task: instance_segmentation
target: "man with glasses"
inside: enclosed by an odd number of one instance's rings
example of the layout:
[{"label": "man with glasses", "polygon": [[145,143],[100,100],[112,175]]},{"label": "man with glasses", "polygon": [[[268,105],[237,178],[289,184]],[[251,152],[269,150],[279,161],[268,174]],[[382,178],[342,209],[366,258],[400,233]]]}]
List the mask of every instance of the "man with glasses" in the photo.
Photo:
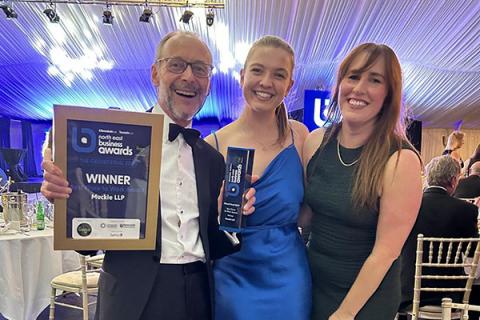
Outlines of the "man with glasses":
[{"label": "man with glasses", "polygon": [[[212,295],[212,278],[211,261],[238,250],[238,245],[218,228],[218,206],[217,199],[224,175],[225,165],[221,155],[201,139],[197,131],[190,129],[193,117],[201,108],[210,91],[210,78],[212,70],[212,56],[207,46],[193,33],[177,31],[166,35],[158,45],[155,61],[151,68],[151,79],[157,90],[157,103],[149,112],[165,114],[160,187],[160,207],[156,249],[152,251],[107,251],[105,257],[99,281],[99,292],[95,319],[108,320],[164,319],[168,320],[211,319]],[[66,198],[71,191],[62,174],[47,156],[42,165],[46,173],[41,192],[48,198]],[[253,213],[254,189],[245,194],[248,201],[244,209],[244,214]]]}]

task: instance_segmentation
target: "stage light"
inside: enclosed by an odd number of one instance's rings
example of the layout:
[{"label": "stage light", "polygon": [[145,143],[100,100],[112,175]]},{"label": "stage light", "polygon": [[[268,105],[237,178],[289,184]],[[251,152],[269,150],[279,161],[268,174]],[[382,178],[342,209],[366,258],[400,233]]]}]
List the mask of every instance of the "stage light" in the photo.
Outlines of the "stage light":
[{"label": "stage light", "polygon": [[50,3],[50,7],[44,10],[43,12],[47,17],[50,21],[52,23],[58,23],[60,19],[59,15],[56,12],[56,8],[54,4],[52,3]]},{"label": "stage light", "polygon": [[6,16],[7,19],[15,19],[18,17],[16,12],[14,11],[13,7],[6,2],[2,2],[1,4],[0,2],[0,7],[4,12]]},{"label": "stage light", "polygon": [[213,10],[209,10],[207,14],[206,15],[206,22],[207,26],[212,26],[214,23],[214,14]]},{"label": "stage light", "polygon": [[109,6],[108,4],[103,12],[102,20],[104,25],[113,25],[113,22],[114,16],[113,16]]},{"label": "stage light", "polygon": [[140,22],[150,23],[149,22],[152,15],[152,10],[146,7],[145,8],[142,14],[139,19]]},{"label": "stage light", "polygon": [[180,21],[186,24],[189,24],[189,22],[193,15],[193,12],[188,10],[186,10],[182,15],[179,21]]}]

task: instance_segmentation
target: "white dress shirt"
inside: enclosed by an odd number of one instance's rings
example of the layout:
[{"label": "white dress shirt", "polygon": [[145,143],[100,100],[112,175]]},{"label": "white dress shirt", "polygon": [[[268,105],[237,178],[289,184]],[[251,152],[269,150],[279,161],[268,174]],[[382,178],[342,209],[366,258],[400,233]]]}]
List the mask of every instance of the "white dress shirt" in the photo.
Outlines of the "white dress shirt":
[{"label": "white dress shirt", "polygon": [[440,186],[433,185],[429,186],[425,189],[436,189],[434,188],[438,189],[441,189],[447,192],[448,193],[447,189],[445,187],[441,186]]},{"label": "white dress shirt", "polygon": [[185,141],[181,134],[172,142],[168,141],[169,124],[173,122],[157,104],[153,109],[153,113],[164,114],[164,120],[161,170],[160,181],[161,217],[162,223],[161,256],[160,263],[173,264],[183,264],[198,261],[206,262],[199,231],[199,215],[197,191],[192,149]]}]

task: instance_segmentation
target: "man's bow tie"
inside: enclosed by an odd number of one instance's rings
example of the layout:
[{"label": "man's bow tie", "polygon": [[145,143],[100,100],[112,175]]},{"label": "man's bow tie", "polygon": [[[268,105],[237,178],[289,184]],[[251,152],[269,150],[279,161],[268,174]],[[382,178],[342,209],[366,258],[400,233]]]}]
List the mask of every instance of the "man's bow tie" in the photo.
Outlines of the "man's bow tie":
[{"label": "man's bow tie", "polygon": [[170,122],[169,127],[169,133],[168,137],[169,141],[174,141],[180,133],[182,133],[185,140],[187,144],[189,144],[193,149],[193,147],[197,141],[200,135],[200,132],[194,129],[185,128],[176,124]]}]

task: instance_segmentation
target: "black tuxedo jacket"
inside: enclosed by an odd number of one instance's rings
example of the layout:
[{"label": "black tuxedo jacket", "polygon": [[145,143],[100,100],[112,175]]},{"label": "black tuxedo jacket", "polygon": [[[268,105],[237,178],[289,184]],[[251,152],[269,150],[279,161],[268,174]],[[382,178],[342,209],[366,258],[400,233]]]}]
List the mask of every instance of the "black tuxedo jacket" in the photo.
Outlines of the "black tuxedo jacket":
[{"label": "black tuxedo jacket", "polygon": [[[156,250],[152,251],[107,251],[104,259],[103,268],[99,281],[99,295],[97,300],[96,319],[105,320],[132,320],[139,319],[150,294],[156,276],[161,254],[161,213],[159,204],[159,213]],[[200,235],[207,262],[207,267],[212,299],[213,303],[213,287],[211,261],[236,251],[240,248],[233,246],[223,232],[219,230],[218,223],[217,199],[225,171],[224,157],[203,140],[199,139],[193,149],[194,166],[195,170],[199,211],[199,223]]]},{"label": "black tuxedo jacket", "polygon": [[470,176],[460,180],[454,194],[456,198],[475,198],[480,196],[480,176],[476,175],[470,175]]},{"label": "black tuxedo jacket", "polygon": [[[402,271],[401,275],[402,289],[402,303],[401,308],[411,304],[413,297],[417,237],[420,233],[427,237],[450,237],[454,238],[469,237],[478,237],[477,224],[477,220],[478,208],[474,205],[462,200],[450,196],[445,190],[438,188],[427,188],[424,192],[420,209],[417,220],[404,246],[401,257],[402,261]],[[421,300],[422,306],[425,302],[441,304],[441,297],[430,297],[436,295],[425,292],[421,292]],[[428,249],[424,250],[428,254]],[[422,281],[422,286],[426,285]]]}]

